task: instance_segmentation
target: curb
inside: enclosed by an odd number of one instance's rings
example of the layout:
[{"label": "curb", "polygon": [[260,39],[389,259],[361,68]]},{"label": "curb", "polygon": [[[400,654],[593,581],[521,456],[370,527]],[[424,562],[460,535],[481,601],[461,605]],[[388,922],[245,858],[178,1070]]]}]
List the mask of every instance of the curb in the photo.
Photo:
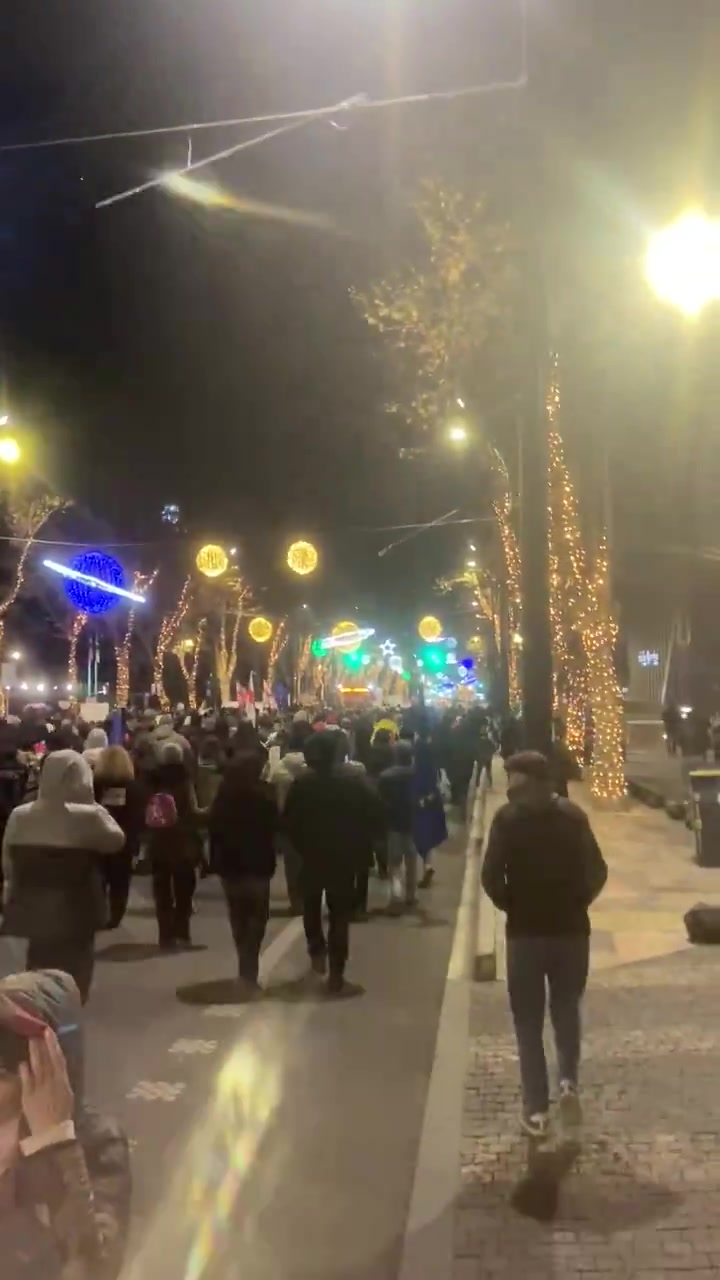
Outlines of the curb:
[{"label": "curb", "polygon": [[475,942],[471,976],[475,982],[495,982],[498,975],[497,952],[497,916],[496,909],[482,888],[481,877],[486,845],[485,839],[489,788],[484,772],[479,785],[474,775],[473,782],[475,788],[470,813],[468,845],[468,856],[477,861],[477,908]]},{"label": "curb", "polygon": [[663,809],[669,818],[681,821],[685,819],[687,811],[687,802],[679,800],[667,800],[663,792],[648,784],[629,779],[627,779],[627,789],[629,794],[651,808],[656,809]]}]

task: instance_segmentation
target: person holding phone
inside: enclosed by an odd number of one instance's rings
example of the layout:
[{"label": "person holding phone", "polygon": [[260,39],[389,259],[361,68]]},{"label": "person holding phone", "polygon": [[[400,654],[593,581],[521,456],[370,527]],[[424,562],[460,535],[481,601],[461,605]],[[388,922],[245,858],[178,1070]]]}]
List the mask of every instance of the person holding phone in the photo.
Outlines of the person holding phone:
[{"label": "person holding phone", "polygon": [[4,1280],[114,1280],[120,1271],[129,1220],[130,1176],[127,1141],[114,1123],[91,1112],[82,1096],[81,1004],[77,986],[69,975],[56,971],[16,974],[0,982],[0,1255]]}]

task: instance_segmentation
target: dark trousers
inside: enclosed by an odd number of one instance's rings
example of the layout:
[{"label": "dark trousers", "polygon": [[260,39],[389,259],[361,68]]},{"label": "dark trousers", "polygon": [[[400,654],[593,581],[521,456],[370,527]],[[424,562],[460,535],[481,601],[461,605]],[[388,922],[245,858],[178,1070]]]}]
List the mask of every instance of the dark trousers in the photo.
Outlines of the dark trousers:
[{"label": "dark trousers", "polygon": [[577,1084],[581,1047],[581,1003],[587,981],[589,961],[589,937],[576,935],[560,937],[519,936],[507,939],[507,976],[509,997],[518,1047],[524,1106],[527,1115],[547,1112],[549,1104],[548,1073],[543,1041],[547,989],[558,1062],[559,1078]]},{"label": "dark trousers", "polygon": [[152,863],[152,883],[159,934],[159,939],[162,944],[175,940],[184,941],[189,940],[189,928],[194,893],[196,885],[196,872],[193,864],[189,862],[155,859]]},{"label": "dark trousers", "polygon": [[284,868],[287,891],[291,909],[295,912],[301,912],[303,903],[301,884],[302,863],[298,854],[286,836],[281,834],[277,839],[278,853],[283,855]]},{"label": "dark trousers", "polygon": [[354,911],[366,912],[368,907],[369,877],[369,868],[366,866],[356,872],[354,878],[354,884],[353,901],[352,906]]},{"label": "dark trousers", "polygon": [[492,786],[492,758],[485,761],[480,765],[480,775],[484,771],[486,774],[489,786]]},{"label": "dark trousers", "polygon": [[117,927],[125,916],[129,894],[132,870],[132,856],[124,852],[107,856],[102,859],[101,868],[108,906],[108,923],[111,928]]},{"label": "dark trousers", "polygon": [[[309,872],[305,870],[303,875],[304,925],[309,955],[313,957],[328,955],[330,972],[342,976],[348,958],[350,919],[354,908],[355,884],[352,870],[339,878],[336,871],[331,878],[318,871]],[[326,896],[329,919],[328,935],[326,942],[322,922],[322,901],[323,891]]]},{"label": "dark trousers", "polygon": [[28,970],[58,969],[70,974],[77,984],[84,1005],[88,1000],[94,969],[94,935],[80,939],[70,940],[29,941],[26,964]]},{"label": "dark trousers", "polygon": [[222,883],[228,906],[230,923],[238,958],[239,977],[252,983],[257,983],[259,968],[259,955],[269,916],[270,882],[266,877],[244,876],[237,879],[223,879]]}]

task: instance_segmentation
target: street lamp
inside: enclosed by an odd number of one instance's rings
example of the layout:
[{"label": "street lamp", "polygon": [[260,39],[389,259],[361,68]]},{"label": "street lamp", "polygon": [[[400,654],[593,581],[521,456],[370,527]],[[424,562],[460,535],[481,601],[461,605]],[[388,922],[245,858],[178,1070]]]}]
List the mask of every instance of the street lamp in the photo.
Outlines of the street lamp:
[{"label": "street lamp", "polygon": [[16,439],[10,436],[2,436],[0,439],[0,463],[8,465],[14,465],[20,460],[21,452],[20,447]]},{"label": "street lamp", "polygon": [[457,444],[463,444],[467,442],[468,438],[467,428],[461,423],[457,422],[450,425],[447,431],[447,437],[450,443]]},{"label": "street lamp", "polygon": [[709,218],[701,212],[688,212],[654,235],[648,247],[646,257],[646,272],[648,280],[659,298],[677,307],[688,317],[697,316],[708,302],[720,299],[720,221]]}]

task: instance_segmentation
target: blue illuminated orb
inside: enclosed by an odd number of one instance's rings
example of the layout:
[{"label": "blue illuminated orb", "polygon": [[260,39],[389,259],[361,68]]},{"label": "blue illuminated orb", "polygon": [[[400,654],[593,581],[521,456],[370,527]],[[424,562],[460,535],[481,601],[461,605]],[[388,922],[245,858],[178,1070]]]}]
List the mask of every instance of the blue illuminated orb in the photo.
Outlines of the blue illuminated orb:
[{"label": "blue illuminated orb", "polygon": [[[72,605],[80,612],[94,615],[103,614],[120,603],[120,597],[93,586],[66,577],[63,584],[66,595]],[[124,587],[124,573],[121,565],[115,558],[101,551],[88,551],[80,554],[71,561],[70,567],[75,571],[93,576],[115,587]]]}]

